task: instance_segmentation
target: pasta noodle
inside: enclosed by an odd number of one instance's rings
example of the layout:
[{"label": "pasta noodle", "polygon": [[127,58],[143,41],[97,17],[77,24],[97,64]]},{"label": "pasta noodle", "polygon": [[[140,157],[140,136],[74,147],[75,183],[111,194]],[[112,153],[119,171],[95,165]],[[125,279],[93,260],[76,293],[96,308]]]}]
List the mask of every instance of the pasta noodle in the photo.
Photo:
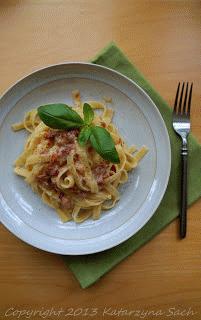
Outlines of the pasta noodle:
[{"label": "pasta noodle", "polygon": [[[39,194],[44,202],[51,207],[54,208],[63,222],[73,220],[78,223],[82,222],[90,217],[93,219],[100,219],[101,211],[112,208],[120,198],[118,190],[118,186],[125,183],[128,179],[128,172],[136,167],[140,161],[148,151],[144,145],[138,151],[135,146],[128,147],[119,134],[117,129],[112,122],[113,112],[112,108],[107,108],[105,102],[109,103],[110,101],[108,97],[106,102],[88,101],[88,102],[94,110],[100,110],[94,117],[93,124],[106,128],[114,140],[116,149],[119,155],[120,163],[116,164],[111,163],[103,159],[92,147],[88,142],[85,147],[81,147],[76,140],[79,133],[79,129],[73,129],[68,131],[48,128],[39,118],[36,109],[27,112],[22,122],[12,125],[14,131],[25,129],[30,133],[22,153],[14,163],[14,171],[17,175],[22,176],[35,192]],[[73,91],[74,110],[83,118],[83,104],[80,97],[79,91]]]}]

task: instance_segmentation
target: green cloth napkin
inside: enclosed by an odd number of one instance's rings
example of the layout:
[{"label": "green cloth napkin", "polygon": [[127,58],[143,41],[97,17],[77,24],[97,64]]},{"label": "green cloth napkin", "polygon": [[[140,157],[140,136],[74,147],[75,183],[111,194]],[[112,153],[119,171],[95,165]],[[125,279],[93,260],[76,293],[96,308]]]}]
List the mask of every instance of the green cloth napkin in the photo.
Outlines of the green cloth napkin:
[{"label": "green cloth napkin", "polygon": [[[154,215],[144,227],[139,232],[123,243],[113,248],[103,252],[90,255],[80,256],[65,256],[63,257],[66,264],[74,274],[80,283],[81,287],[85,288],[91,285],[120,262],[150,240],[179,215],[179,201],[180,169],[180,144],[181,142],[172,129],[172,119],[171,110],[168,105],[144,77],[113,42],[106,47],[92,60],[93,63],[105,66],[120,72],[133,80],[147,92],[158,108],[166,124],[170,136],[172,155],[172,160],[171,173],[168,186],[166,192],[160,205]],[[201,147],[192,134],[189,135],[189,169],[188,192],[188,203],[189,205],[196,201],[201,195]]]}]

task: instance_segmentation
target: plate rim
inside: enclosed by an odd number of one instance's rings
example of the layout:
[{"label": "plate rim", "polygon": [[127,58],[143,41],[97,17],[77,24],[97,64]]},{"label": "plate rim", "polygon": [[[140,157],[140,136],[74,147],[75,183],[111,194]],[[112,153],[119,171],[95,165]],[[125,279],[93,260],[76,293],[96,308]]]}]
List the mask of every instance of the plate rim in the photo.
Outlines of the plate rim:
[{"label": "plate rim", "polygon": [[[34,239],[26,239],[23,237],[24,233],[19,233],[17,228],[13,228],[4,221],[2,221],[2,210],[0,210],[0,222],[13,234],[18,238],[30,245],[44,251],[58,254],[73,255],[80,255],[91,254],[101,252],[112,248],[124,242],[134,235],[145,226],[150,219],[151,219],[158,208],[166,192],[170,176],[171,168],[171,147],[169,135],[165,122],[159,110],[154,102],[146,91],[139,85],[133,80],[118,71],[105,66],[88,62],[74,61],[66,61],[54,64],[50,64],[41,68],[35,69],[31,72],[20,78],[16,81],[10,86],[6,89],[0,97],[0,101],[17,85],[22,81],[38,72],[45,70],[49,68],[68,65],[78,65],[91,66],[105,70],[124,78],[137,88],[146,98],[151,104],[160,119],[161,124],[163,128],[165,137],[167,144],[167,153],[168,157],[167,161],[168,167],[167,169],[165,182],[163,186],[163,190],[157,200],[157,203],[149,216],[144,222],[133,234],[129,234],[114,243],[110,243],[103,248],[95,249],[85,249],[85,251],[81,250],[74,251],[68,250],[63,250],[53,249],[48,246],[47,245],[45,249],[41,244],[41,240],[35,242]],[[1,117],[1,123],[3,122],[4,118]],[[0,200],[4,197],[0,194]],[[41,231],[35,230],[36,233]],[[31,227],[27,225],[28,229]],[[49,237],[48,234],[44,236]],[[64,241],[69,241],[68,239]],[[76,240],[79,241],[83,240]]]}]

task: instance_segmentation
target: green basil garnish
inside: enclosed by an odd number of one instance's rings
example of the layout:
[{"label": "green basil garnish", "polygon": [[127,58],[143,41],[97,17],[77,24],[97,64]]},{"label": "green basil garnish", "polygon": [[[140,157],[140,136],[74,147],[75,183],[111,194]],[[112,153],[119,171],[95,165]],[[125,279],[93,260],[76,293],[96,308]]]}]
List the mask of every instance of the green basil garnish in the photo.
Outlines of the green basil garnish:
[{"label": "green basil garnish", "polygon": [[107,130],[103,128],[98,126],[95,126],[91,128],[91,130],[90,141],[93,147],[101,156],[103,158],[114,163],[119,163],[120,161],[118,154],[116,150],[114,142],[110,134]]},{"label": "green basil garnish", "polygon": [[98,154],[104,159],[114,163],[119,163],[120,161],[118,154],[116,150],[114,142],[109,132],[104,128],[97,126],[91,125],[94,118],[94,112],[89,104],[85,103],[83,109],[84,120],[80,117],[78,113],[70,107],[64,104],[51,104],[40,106],[38,109],[38,115],[43,122],[48,126],[55,129],[59,129],[70,130],[74,128],[80,128],[81,130],[78,137],[78,143],[83,146],[90,140],[91,144]]},{"label": "green basil garnish", "polygon": [[84,121],[83,120],[76,111],[75,111],[70,107],[64,104],[50,104],[48,105],[44,105],[39,107],[38,110],[38,114],[41,120],[48,126],[55,129],[69,129],[78,128],[84,125]]},{"label": "green basil garnish", "polygon": [[84,127],[83,127],[80,132],[78,137],[78,141],[81,146],[82,146],[86,145],[87,141],[88,141],[91,134],[91,127],[86,127],[88,126]]},{"label": "green basil garnish", "polygon": [[84,122],[88,125],[90,125],[94,118],[94,112],[90,105],[86,103],[85,102],[83,108]]}]

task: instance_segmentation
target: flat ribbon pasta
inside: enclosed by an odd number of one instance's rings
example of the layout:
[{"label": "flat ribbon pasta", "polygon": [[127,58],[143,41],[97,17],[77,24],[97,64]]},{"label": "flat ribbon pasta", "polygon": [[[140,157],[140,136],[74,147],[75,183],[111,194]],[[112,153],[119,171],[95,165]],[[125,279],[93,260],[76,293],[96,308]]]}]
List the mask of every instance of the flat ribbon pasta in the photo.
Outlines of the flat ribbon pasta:
[{"label": "flat ribbon pasta", "polygon": [[[120,135],[112,120],[114,111],[106,106],[106,102],[111,102],[112,100],[108,98],[104,102],[94,101],[87,101],[96,112],[93,122],[94,125],[102,126],[108,130],[114,141],[120,160],[120,164],[113,164],[102,159],[100,155],[93,149],[89,143],[85,147],[81,147],[77,141],[77,136],[79,132],[75,130],[69,131],[53,129],[48,128],[39,118],[36,109],[27,112],[22,122],[12,125],[12,129],[15,131],[26,129],[30,134],[27,140],[23,151],[14,164],[14,172],[18,175],[24,178],[27,183],[32,187],[33,191],[37,192],[45,203],[56,210],[61,220],[65,222],[72,220],[78,223],[82,222],[90,217],[95,220],[100,218],[102,210],[107,210],[112,208],[120,198],[120,194],[118,190],[118,186],[125,183],[128,179],[128,172],[136,168],[140,160],[144,157],[148,150],[144,145],[139,150],[134,146],[128,147]],[[82,118],[83,116],[83,103],[81,99],[79,91],[75,90],[73,94],[74,108]]]}]

